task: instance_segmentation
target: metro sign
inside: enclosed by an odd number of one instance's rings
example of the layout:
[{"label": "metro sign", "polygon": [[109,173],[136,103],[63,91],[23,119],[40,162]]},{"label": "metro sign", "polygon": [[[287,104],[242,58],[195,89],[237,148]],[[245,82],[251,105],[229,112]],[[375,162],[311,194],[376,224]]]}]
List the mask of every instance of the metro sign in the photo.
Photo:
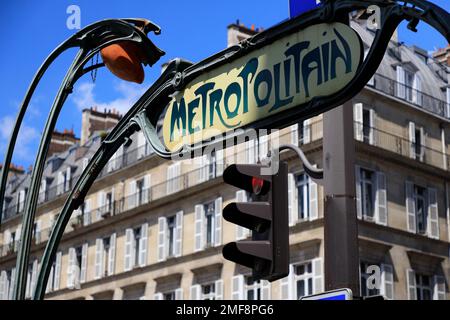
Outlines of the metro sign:
[{"label": "metro sign", "polygon": [[306,12],[314,9],[320,6],[321,4],[321,0],[289,0],[289,14],[291,19],[296,17]]},{"label": "metro sign", "polygon": [[210,138],[247,126],[257,121],[274,116],[289,109],[300,108],[316,97],[327,97],[335,94],[347,86],[355,76],[362,61],[363,51],[362,41],[357,33],[347,25],[338,22],[314,25],[281,38],[272,43],[241,57],[236,60],[204,73],[188,83],[184,90],[177,93],[167,107],[163,123],[163,137],[166,148],[171,151],[177,151],[185,145],[193,145]]}]

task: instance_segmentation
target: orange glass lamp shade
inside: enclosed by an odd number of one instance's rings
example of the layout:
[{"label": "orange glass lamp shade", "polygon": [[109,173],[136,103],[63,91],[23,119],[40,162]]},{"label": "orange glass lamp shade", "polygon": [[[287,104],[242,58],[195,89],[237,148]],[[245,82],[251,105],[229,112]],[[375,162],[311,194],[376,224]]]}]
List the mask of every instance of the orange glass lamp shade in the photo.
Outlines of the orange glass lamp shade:
[{"label": "orange glass lamp shade", "polygon": [[103,61],[108,69],[116,76],[126,81],[134,82],[140,84],[144,81],[144,71],[142,66],[143,56],[142,50],[136,43],[128,42],[123,42],[111,45],[102,49],[101,54]]}]

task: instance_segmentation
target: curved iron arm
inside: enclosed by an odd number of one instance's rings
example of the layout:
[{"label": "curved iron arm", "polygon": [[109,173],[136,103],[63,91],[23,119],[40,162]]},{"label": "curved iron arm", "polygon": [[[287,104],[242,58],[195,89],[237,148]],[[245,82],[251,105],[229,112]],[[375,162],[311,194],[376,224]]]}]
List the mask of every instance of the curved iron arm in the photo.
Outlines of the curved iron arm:
[{"label": "curved iron arm", "polygon": [[323,179],[323,173],[324,173],[323,169],[319,169],[314,167],[309,161],[306,157],[304,153],[298,146],[291,144],[285,144],[280,146],[279,147],[279,151],[280,153],[284,151],[291,150],[295,152],[297,154],[301,161],[304,169],[308,176],[309,176],[314,179],[321,180]]},{"label": "curved iron arm", "polygon": [[[93,29],[89,26],[84,30],[80,31],[74,39],[68,39],[78,43],[80,50],[67,73],[60,87],[49,114],[40,143],[32,173],[29,191],[26,197],[22,227],[22,235],[17,258],[14,294],[15,299],[24,299],[26,286],[26,272],[29,258],[29,254],[32,238],[32,229],[38,200],[40,183],[43,173],[44,167],[52,132],[53,132],[60,112],[64,103],[69,95],[72,91],[74,83],[89,70],[94,70],[105,65],[99,64],[84,69],[85,64],[96,54],[102,49],[112,44],[126,41],[133,42],[140,44],[145,54],[145,64],[153,64],[161,56],[162,51],[158,50],[152,51],[153,47],[151,42],[144,33],[131,24],[118,20],[110,20],[95,24],[98,27]],[[20,127],[20,123],[16,123],[16,127]]]},{"label": "curved iron arm", "polygon": [[[317,97],[300,108],[296,108],[286,113],[276,121],[262,120],[247,127],[257,128],[275,128],[298,121],[307,114],[312,117],[311,113],[318,105],[325,106],[320,112],[328,110],[345,102],[361,91],[376,71],[383,58],[391,37],[398,26],[404,20],[413,21],[418,18],[434,27],[450,41],[450,14],[434,5],[422,0],[392,1],[388,2],[381,0],[337,0],[333,2],[327,0],[323,7],[307,13],[292,21],[283,23],[257,35],[245,42],[221,52],[195,65],[179,60],[172,62],[161,77],[156,82],[132,108],[109,135],[82,174],[68,197],[52,231],[50,238],[45,249],[38,277],[34,299],[43,299],[50,270],[50,263],[54,258],[65,228],[74,210],[81,205],[91,185],[109,159],[125,140],[129,140],[132,133],[140,129],[144,131],[145,136],[158,155],[164,158],[169,158],[177,154],[165,149],[158,137],[157,124],[160,114],[171,100],[170,96],[176,92],[182,90],[185,85],[200,74],[237,58],[249,52],[276,40],[282,33],[287,34],[314,24],[325,22],[344,17],[351,11],[358,9],[363,9],[373,4],[379,5],[382,13],[385,18],[382,23],[381,30],[377,31],[373,44],[366,59],[360,67],[357,74],[347,87],[333,97]],[[190,147],[180,152],[193,154],[196,149]],[[434,16],[433,11],[438,12],[443,16]],[[196,148],[207,148],[208,142],[203,145]],[[408,7],[406,3],[413,3],[415,7]],[[238,137],[231,135],[231,140]],[[225,142],[224,138],[218,142]],[[218,139],[212,143],[217,144]]]},{"label": "curved iron arm", "polygon": [[133,133],[141,129],[142,124],[141,120],[145,111],[144,106],[154,106],[158,105],[174,92],[173,85],[173,81],[175,74],[185,68],[190,64],[180,60],[176,60],[171,62],[163,74],[139,100],[105,139],[83,172],[72,190],[68,196],[61,212],[56,219],[54,228],[52,230],[41,261],[41,268],[39,271],[34,295],[34,299],[43,299],[50,271],[50,266],[56,253],[57,247],[61,239],[66,226],[74,210],[82,204],[89,189],[103,168],[121,145],[128,140]]}]

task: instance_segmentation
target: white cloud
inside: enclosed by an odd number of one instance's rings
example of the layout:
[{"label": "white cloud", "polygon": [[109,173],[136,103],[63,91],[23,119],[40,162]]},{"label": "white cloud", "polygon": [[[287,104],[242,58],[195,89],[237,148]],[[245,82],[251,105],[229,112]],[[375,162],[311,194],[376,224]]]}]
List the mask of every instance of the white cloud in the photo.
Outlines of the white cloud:
[{"label": "white cloud", "polygon": [[[23,123],[22,123],[17,140],[14,151],[14,156],[15,160],[22,162],[30,162],[34,161],[37,143],[40,139],[41,134],[34,128]],[[3,156],[6,150],[15,121],[13,117],[9,116],[4,116],[6,117],[0,118],[0,151]]]},{"label": "white cloud", "polygon": [[71,98],[74,103],[80,111],[86,108],[96,107],[100,110],[109,109],[117,109],[121,114],[125,114],[130,108],[142,95],[146,91],[145,87],[122,81],[113,88],[120,96],[110,101],[101,101],[96,99],[94,92],[95,84],[90,82],[84,82],[77,86]]}]

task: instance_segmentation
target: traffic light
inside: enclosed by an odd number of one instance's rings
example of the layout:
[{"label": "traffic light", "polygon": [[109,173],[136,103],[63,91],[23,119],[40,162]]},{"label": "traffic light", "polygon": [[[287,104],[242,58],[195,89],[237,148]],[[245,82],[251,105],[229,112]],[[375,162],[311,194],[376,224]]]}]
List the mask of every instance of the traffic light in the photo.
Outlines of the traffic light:
[{"label": "traffic light", "polygon": [[244,190],[250,193],[252,202],[242,203],[230,203],[223,210],[223,219],[252,230],[252,241],[244,240],[226,244],[223,249],[223,258],[253,269],[253,278],[274,281],[284,277],[288,274],[289,262],[289,236],[288,217],[287,162],[280,162],[278,174],[270,175],[262,175],[260,170],[266,166],[260,165],[232,165],[226,168],[223,174],[223,178],[226,183]]}]

